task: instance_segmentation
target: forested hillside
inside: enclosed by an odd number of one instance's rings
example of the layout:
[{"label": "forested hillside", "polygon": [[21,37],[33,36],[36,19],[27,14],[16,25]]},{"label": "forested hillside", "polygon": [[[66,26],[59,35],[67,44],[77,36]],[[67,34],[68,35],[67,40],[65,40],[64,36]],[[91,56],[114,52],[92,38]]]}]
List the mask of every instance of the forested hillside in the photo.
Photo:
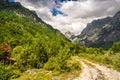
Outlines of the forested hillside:
[{"label": "forested hillside", "polygon": [[75,50],[73,46],[59,31],[54,29],[49,25],[44,22],[39,18],[38,17],[34,11],[31,11],[25,8],[19,3],[14,3],[3,2],[3,4],[1,0],[0,7],[0,80],[6,80],[18,77],[21,75],[19,73],[23,72],[29,69],[34,69],[32,68],[38,69],[43,68],[48,70],[52,70],[56,71],[60,73],[66,71],[70,71],[72,66],[68,66],[67,63],[67,61],[72,54],[73,52],[74,54]]}]

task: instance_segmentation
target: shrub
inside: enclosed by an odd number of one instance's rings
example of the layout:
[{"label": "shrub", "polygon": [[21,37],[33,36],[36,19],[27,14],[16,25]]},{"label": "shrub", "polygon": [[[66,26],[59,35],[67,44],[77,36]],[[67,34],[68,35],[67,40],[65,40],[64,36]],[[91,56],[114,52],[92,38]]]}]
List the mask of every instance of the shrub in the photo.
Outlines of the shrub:
[{"label": "shrub", "polygon": [[1,53],[0,54],[0,59],[4,60],[4,63],[8,63],[7,62],[10,56],[11,49],[9,45],[5,42],[1,43],[3,44],[0,44]]},{"label": "shrub", "polygon": [[120,52],[120,42],[115,42],[112,47],[111,50],[112,51],[114,52],[112,53],[116,53]]},{"label": "shrub", "polygon": [[0,63],[0,80],[7,80],[16,78],[20,76],[20,75],[19,71],[13,71],[14,66],[8,65],[6,66]]}]

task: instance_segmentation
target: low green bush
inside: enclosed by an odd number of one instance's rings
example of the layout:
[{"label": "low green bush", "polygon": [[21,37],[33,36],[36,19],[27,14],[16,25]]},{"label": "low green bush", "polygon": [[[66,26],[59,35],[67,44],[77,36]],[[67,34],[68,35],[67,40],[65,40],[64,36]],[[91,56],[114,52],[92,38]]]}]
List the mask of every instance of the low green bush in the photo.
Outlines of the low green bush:
[{"label": "low green bush", "polygon": [[20,76],[20,72],[18,71],[14,71],[14,66],[8,65],[3,65],[1,62],[0,64],[0,80],[7,80],[16,78]]}]

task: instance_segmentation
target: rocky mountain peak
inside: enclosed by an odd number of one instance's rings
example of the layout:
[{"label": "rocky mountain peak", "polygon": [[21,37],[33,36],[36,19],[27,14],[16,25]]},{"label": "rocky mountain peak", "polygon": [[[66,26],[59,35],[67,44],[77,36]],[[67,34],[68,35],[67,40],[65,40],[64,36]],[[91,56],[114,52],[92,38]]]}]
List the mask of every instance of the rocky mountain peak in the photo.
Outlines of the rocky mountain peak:
[{"label": "rocky mountain peak", "polygon": [[115,17],[119,17],[120,15],[120,11],[119,11],[113,16]]},{"label": "rocky mountain peak", "polygon": [[68,30],[65,34],[65,36],[69,39],[73,34],[69,31]]},{"label": "rocky mountain peak", "polygon": [[72,41],[75,37],[76,39],[76,37],[72,32],[68,31],[64,34],[66,37],[66,38]]},{"label": "rocky mountain peak", "polygon": [[108,48],[112,46],[112,45],[115,41],[119,41],[120,39],[120,35],[119,37],[120,33],[120,11],[119,11],[112,17],[108,17],[101,19],[95,20],[88,24],[86,27],[78,37],[79,37],[79,41],[80,45],[82,43],[84,43],[85,46],[92,47],[99,47]]}]

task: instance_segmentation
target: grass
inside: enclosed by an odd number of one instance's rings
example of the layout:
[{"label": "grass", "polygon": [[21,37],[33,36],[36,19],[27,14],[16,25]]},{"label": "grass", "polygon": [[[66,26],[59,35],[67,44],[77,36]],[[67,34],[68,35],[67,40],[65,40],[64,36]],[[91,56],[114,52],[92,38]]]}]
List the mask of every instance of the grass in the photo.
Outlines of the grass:
[{"label": "grass", "polygon": [[79,60],[76,60],[78,59],[74,56],[72,56],[68,61],[67,59],[68,72],[60,73],[57,71],[53,71],[53,79],[58,80],[71,80],[78,76],[79,76],[79,75],[81,71],[81,66],[79,62]]},{"label": "grass", "polygon": [[66,72],[61,74],[57,76],[53,76],[54,79],[57,80],[72,80],[76,77],[79,76],[80,72],[81,71],[75,70],[71,72]]},{"label": "grass", "polygon": [[33,70],[28,70],[23,73],[22,73],[21,77],[20,77],[16,79],[12,79],[15,80],[52,80],[52,73],[49,71],[41,69],[31,69]]},{"label": "grass", "polygon": [[96,63],[107,66],[108,68],[112,68],[118,71],[120,71],[120,61],[119,63],[120,59],[120,53],[109,54],[111,53],[108,51],[106,51],[105,54],[89,54],[85,53],[79,54],[79,57],[89,60],[95,63]]},{"label": "grass", "polygon": [[72,57],[67,61],[67,65],[69,66],[69,71],[68,72],[64,72],[60,73],[59,71],[50,71],[43,69],[34,69],[28,70],[22,73],[20,77],[15,79],[11,79],[14,80],[53,80],[51,79],[60,80],[71,80],[78,76],[79,76],[79,75],[81,71],[81,66],[79,62],[76,58],[77,57]]}]

